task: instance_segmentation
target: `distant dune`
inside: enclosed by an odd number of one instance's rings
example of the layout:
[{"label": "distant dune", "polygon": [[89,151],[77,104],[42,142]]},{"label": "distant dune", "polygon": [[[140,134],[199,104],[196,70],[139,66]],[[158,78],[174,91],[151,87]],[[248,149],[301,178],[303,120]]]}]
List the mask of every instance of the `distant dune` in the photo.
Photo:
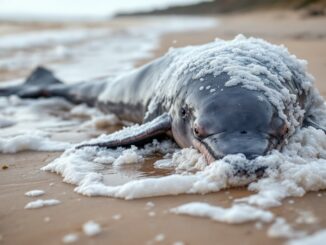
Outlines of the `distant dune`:
[{"label": "distant dune", "polygon": [[211,2],[205,2],[191,5],[183,6],[177,6],[171,7],[164,9],[160,9],[152,11],[147,12],[149,11],[130,13],[120,13],[115,16],[155,15],[196,15],[224,13],[255,10],[260,9],[278,9],[282,8],[291,9],[307,9],[310,15],[324,15],[326,6],[326,0],[259,0],[215,0]]}]

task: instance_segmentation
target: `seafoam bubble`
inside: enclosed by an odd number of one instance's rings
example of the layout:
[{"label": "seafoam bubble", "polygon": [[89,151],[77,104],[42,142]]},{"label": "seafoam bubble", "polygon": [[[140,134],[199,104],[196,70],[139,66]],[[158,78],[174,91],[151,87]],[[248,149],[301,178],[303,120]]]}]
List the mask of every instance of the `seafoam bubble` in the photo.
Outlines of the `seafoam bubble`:
[{"label": "seafoam bubble", "polygon": [[97,223],[91,220],[89,221],[84,224],[83,225],[83,232],[86,234],[84,235],[91,236],[95,236],[102,232],[101,226]]},{"label": "seafoam bubble", "polygon": [[33,209],[40,208],[48,206],[52,206],[57,205],[61,203],[59,200],[53,199],[47,199],[45,200],[39,199],[35,201],[32,201],[26,204],[24,208],[27,209]]}]

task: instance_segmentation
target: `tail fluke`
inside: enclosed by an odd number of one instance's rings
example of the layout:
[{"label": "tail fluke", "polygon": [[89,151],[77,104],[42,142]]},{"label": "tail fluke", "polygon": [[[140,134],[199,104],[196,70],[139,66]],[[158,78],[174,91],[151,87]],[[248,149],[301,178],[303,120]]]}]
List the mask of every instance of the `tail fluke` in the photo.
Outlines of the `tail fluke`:
[{"label": "tail fluke", "polygon": [[22,98],[36,99],[42,97],[58,97],[63,98],[72,103],[76,104],[85,103],[91,106],[95,105],[99,94],[103,91],[107,83],[106,79],[96,81],[88,82],[83,82],[71,84],[66,84],[62,82],[54,76],[53,72],[43,67],[37,67],[28,77],[23,84],[20,85],[3,88],[0,87],[0,96],[5,96],[16,95]]},{"label": "tail fluke", "polygon": [[12,86],[4,88],[0,88],[0,96],[4,96],[17,95],[23,98],[29,98],[48,97],[48,89],[50,85],[58,85],[63,83],[55,77],[51,71],[43,67],[37,67],[28,77],[22,85]]},{"label": "tail fluke", "polygon": [[62,84],[62,82],[60,81],[54,76],[52,71],[43,67],[39,66],[29,75],[24,84],[27,85],[37,85],[41,86],[57,84]]}]

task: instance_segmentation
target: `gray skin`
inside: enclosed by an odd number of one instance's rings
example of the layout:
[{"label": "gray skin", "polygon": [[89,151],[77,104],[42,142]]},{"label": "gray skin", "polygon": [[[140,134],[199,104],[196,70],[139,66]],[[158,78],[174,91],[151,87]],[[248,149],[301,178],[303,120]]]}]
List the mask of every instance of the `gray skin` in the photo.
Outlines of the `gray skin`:
[{"label": "gray skin", "polygon": [[[140,145],[164,134],[171,135],[180,147],[192,147],[196,148],[205,155],[206,159],[210,162],[229,154],[243,153],[249,160],[268,153],[273,149],[280,148],[284,142],[288,130],[284,121],[279,117],[276,109],[269,101],[262,92],[249,90],[239,86],[228,87],[224,84],[229,80],[229,76],[224,72],[217,76],[206,75],[203,82],[193,80],[190,75],[183,75],[171,89],[173,79],[162,80],[158,91],[156,84],[170,61],[168,57],[164,56],[132,72],[113,81],[101,80],[80,83],[72,85],[67,85],[56,79],[50,71],[40,67],[31,74],[23,85],[0,89],[0,96],[8,96],[14,93],[23,98],[51,97],[56,96],[62,97],[74,103],[86,103],[91,106],[96,106],[105,113],[114,113],[121,119],[143,124],[139,130],[126,137],[91,145],[80,145],[76,147],[95,146],[112,148],[120,146]],[[287,86],[290,91],[297,94],[297,102],[304,110],[306,95],[301,93],[296,81],[289,81]],[[205,87],[218,85],[217,91],[211,93]],[[101,94],[105,88],[109,91],[106,94],[106,101],[101,100]],[[313,126],[320,127],[308,117],[305,123]],[[156,107],[148,111],[149,106],[154,99]],[[200,90],[200,86],[204,86],[206,89]],[[275,86],[271,85],[275,89],[280,89]]]}]

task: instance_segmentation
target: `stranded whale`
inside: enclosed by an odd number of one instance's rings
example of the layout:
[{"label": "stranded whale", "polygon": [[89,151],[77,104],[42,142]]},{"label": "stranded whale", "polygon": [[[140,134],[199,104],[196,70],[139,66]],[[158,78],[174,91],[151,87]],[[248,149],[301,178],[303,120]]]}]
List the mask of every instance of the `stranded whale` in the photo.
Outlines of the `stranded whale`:
[{"label": "stranded whale", "polygon": [[274,45],[260,39],[243,37],[241,35],[230,41],[218,40],[204,45],[173,49],[163,56],[129,73],[112,80],[105,79],[68,85],[61,82],[49,71],[44,68],[37,68],[22,85],[0,89],[0,97],[15,94],[23,98],[32,98],[57,96],[62,97],[74,103],[86,103],[91,106],[96,106],[104,112],[116,114],[120,119],[142,124],[137,130],[123,129],[118,135],[104,142],[80,145],[76,148],[96,146],[112,148],[120,146],[138,145],[165,134],[169,135],[182,147],[194,147],[204,154],[209,163],[228,154],[242,153],[249,159],[268,154],[272,149],[280,149],[297,128],[308,125],[324,130],[316,121],[311,109],[319,96],[313,85],[313,78],[306,72],[305,62],[290,54],[285,47]]}]

